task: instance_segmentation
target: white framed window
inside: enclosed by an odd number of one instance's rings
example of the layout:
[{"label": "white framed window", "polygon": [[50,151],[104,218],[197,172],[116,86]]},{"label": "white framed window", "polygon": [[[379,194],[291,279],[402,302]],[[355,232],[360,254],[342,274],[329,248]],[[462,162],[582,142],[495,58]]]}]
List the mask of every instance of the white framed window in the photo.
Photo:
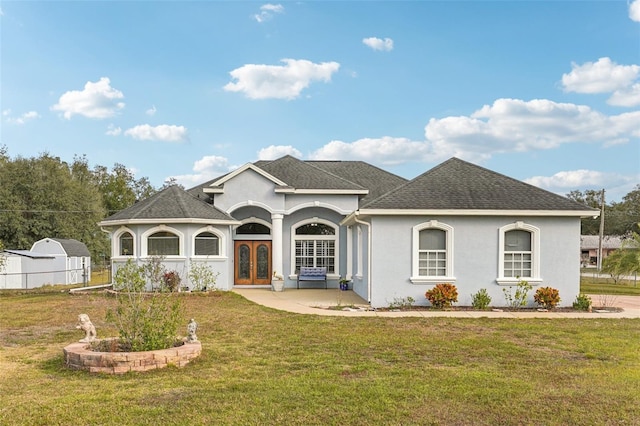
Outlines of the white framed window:
[{"label": "white framed window", "polygon": [[179,231],[165,225],[161,225],[144,232],[141,237],[142,249],[142,256],[160,256],[174,258],[184,256],[184,235]]},{"label": "white framed window", "polygon": [[541,282],[539,262],[540,258],[540,229],[532,225],[519,221],[512,224],[505,225],[499,229],[499,239],[498,274],[497,283],[501,285],[516,285],[521,279],[527,281],[531,284],[538,284]]},{"label": "white framed window", "polygon": [[128,257],[135,256],[137,252],[136,241],[133,231],[128,228],[123,226],[116,231],[113,235],[112,240],[112,257],[116,258],[121,257]]},{"label": "white framed window", "polygon": [[198,230],[193,234],[192,247],[192,252],[194,257],[219,257],[224,256],[224,251],[223,236],[217,229],[212,226],[208,226]]},{"label": "white framed window", "polygon": [[424,283],[428,284],[444,282],[452,282],[456,280],[453,274],[454,259],[453,258],[453,227],[436,220],[431,221],[419,224],[413,227],[412,234],[412,275],[410,279],[414,283]]},{"label": "white framed window", "polygon": [[292,268],[291,275],[295,276],[301,267],[326,267],[328,276],[330,274],[334,275],[338,273],[337,268],[339,232],[339,227],[331,222],[317,218],[313,218],[294,224],[291,229],[292,246],[291,261]]}]

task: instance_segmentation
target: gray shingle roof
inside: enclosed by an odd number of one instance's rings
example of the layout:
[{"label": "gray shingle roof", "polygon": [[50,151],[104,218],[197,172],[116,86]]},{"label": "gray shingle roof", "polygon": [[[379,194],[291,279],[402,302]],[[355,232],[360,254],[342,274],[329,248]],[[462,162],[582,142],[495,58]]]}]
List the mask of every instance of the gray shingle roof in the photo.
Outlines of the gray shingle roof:
[{"label": "gray shingle roof", "polygon": [[[581,249],[599,249],[599,235],[581,235]],[[602,244],[602,248],[607,249],[617,249],[621,247],[624,239],[620,236],[607,236],[603,236]]]},{"label": "gray shingle roof", "polygon": [[407,182],[406,179],[362,161],[308,161],[307,163],[341,177],[349,181],[368,189],[369,193],[362,200],[363,203],[374,199]]},{"label": "gray shingle roof", "polygon": [[593,210],[597,211],[572,200],[481,167],[456,158],[451,158],[414,179],[363,205],[360,209],[396,209],[435,210],[546,210],[579,211]]},{"label": "gray shingle roof", "polygon": [[112,215],[103,220],[103,222],[138,219],[185,219],[189,218],[213,220],[219,221],[234,220],[231,216],[198,198],[177,186],[170,186],[154,195]]},{"label": "gray shingle roof", "polygon": [[327,170],[314,166],[312,162],[306,162],[288,155],[272,161],[261,161],[253,164],[276,178],[284,182],[289,186],[298,189],[354,190],[362,191],[368,189],[358,184],[350,181]]},{"label": "gray shingle roof", "polygon": [[73,257],[90,257],[90,253],[86,245],[78,240],[73,239],[69,239],[51,238],[53,240],[61,244],[67,255]]}]

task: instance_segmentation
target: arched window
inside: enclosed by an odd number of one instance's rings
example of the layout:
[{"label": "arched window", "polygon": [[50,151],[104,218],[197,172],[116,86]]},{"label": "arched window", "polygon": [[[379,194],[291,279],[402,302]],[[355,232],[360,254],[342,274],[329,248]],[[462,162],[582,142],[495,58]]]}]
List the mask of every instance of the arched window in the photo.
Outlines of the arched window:
[{"label": "arched window", "polygon": [[147,251],[148,255],[157,256],[165,256],[180,255],[179,249],[180,245],[179,237],[171,232],[161,231],[150,235],[147,240]]},{"label": "arched window", "polygon": [[337,227],[329,222],[318,219],[311,221],[307,221],[297,224],[292,227],[292,238],[293,254],[292,264],[294,267],[294,274],[298,273],[300,267],[326,267],[327,273],[330,274],[336,273],[337,245],[338,237]]},{"label": "arched window", "polygon": [[451,282],[455,281],[453,274],[453,227],[435,220],[413,226],[413,236],[412,240],[413,254],[412,273],[411,282],[418,283]]},{"label": "arched window", "polygon": [[498,284],[507,285],[515,285],[521,278],[527,281],[531,284],[539,284],[541,281],[539,264],[540,256],[540,231],[537,227],[521,222],[517,222],[512,224],[506,225],[499,229],[499,253],[498,276],[497,280]]},{"label": "arched window", "polygon": [[211,232],[203,232],[195,236],[195,256],[218,256],[220,253],[220,247],[219,240],[218,236]]},{"label": "arched window", "polygon": [[120,235],[119,240],[119,256],[133,256],[134,254],[133,242],[133,238],[132,234],[128,232],[125,232]]}]

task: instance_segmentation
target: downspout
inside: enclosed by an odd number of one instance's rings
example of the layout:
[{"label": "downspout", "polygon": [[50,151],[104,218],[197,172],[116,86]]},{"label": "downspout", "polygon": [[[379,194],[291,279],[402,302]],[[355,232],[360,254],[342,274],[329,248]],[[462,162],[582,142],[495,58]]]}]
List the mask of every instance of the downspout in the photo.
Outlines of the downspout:
[{"label": "downspout", "polygon": [[371,304],[372,281],[371,268],[371,255],[372,257],[371,249],[372,245],[371,236],[371,224],[368,223],[359,219],[358,218],[359,212],[355,210],[354,220],[356,223],[367,226],[367,279],[367,287],[368,303]]}]

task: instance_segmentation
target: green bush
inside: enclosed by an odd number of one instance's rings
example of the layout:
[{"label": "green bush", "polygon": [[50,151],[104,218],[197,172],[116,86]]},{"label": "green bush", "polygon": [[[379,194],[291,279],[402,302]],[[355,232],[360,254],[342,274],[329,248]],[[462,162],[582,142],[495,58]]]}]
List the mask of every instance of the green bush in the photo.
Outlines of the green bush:
[{"label": "green bush", "polygon": [[558,305],[561,301],[558,290],[554,288],[548,287],[542,287],[537,289],[534,295],[534,301],[539,305],[546,309],[552,309]]},{"label": "green bush", "polygon": [[577,310],[585,311],[589,311],[591,307],[592,303],[592,301],[590,297],[584,294],[579,294],[576,298],[576,299],[573,303],[573,308]]},{"label": "green bush", "polygon": [[528,293],[532,290],[532,286],[526,281],[520,279],[517,284],[515,291],[512,295],[513,286],[509,286],[508,288],[504,288],[503,291],[505,298],[508,307],[516,309],[526,306],[528,297]]},{"label": "green bush", "polygon": [[214,272],[209,265],[205,263],[195,262],[191,261],[188,276],[194,290],[198,291],[215,290],[216,280],[220,273],[218,272]]},{"label": "green bush", "polygon": [[456,286],[452,284],[448,283],[441,283],[435,285],[433,289],[426,291],[425,296],[434,307],[439,309],[444,308],[450,307],[452,303],[458,302],[458,294]]},{"label": "green bush", "polygon": [[489,295],[486,289],[482,288],[476,293],[471,295],[472,299],[472,307],[475,309],[484,310],[488,308],[490,304],[492,299]]},{"label": "green bush", "polygon": [[113,322],[118,330],[121,347],[128,351],[144,351],[170,348],[175,345],[179,326],[183,323],[182,303],[180,298],[170,294],[160,293],[145,293],[145,286],[146,282],[145,275],[147,265],[139,266],[129,259],[126,264],[118,269],[114,278],[114,288],[119,291],[116,295],[117,301],[116,309],[107,311],[107,321]]}]

